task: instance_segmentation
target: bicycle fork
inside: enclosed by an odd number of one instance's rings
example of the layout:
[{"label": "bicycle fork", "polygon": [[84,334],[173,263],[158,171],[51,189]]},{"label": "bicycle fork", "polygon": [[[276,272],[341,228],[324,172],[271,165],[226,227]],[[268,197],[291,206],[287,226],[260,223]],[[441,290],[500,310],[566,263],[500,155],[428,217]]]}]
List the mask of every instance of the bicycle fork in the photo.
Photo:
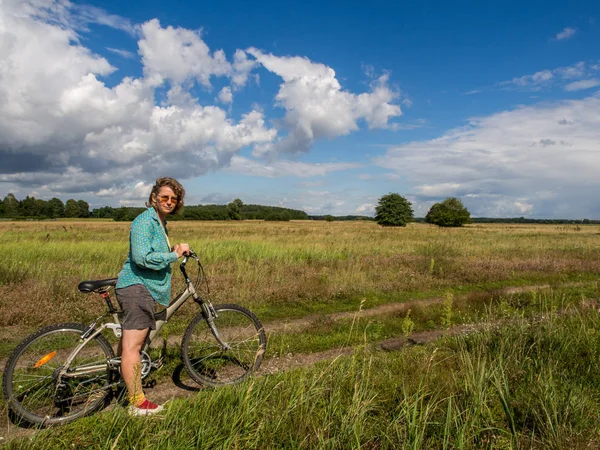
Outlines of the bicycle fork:
[{"label": "bicycle fork", "polygon": [[223,351],[227,351],[231,348],[229,344],[224,341],[221,337],[214,323],[214,320],[217,316],[216,312],[210,302],[205,300],[201,304],[202,310],[209,327],[213,335],[221,347]]},{"label": "bicycle fork", "polygon": [[[180,269],[186,281],[187,289],[193,300],[200,305],[204,316],[213,335],[221,347],[224,352],[231,348],[230,345],[223,341],[214,323],[214,320],[217,316],[216,312],[209,300],[205,300],[199,297],[185,269],[185,265],[187,262],[187,255],[180,267]],[[192,256],[197,260],[194,253]]]}]

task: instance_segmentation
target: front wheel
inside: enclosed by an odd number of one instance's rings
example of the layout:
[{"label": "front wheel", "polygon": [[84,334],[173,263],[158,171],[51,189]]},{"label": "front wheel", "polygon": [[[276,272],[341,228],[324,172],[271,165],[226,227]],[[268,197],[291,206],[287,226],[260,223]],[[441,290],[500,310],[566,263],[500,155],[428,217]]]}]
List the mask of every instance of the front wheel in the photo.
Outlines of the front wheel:
[{"label": "front wheel", "polygon": [[71,323],[64,323],[46,327],[28,337],[13,351],[6,364],[3,376],[3,393],[11,410],[19,418],[27,423],[35,425],[51,425],[70,421],[90,413],[101,407],[107,398],[111,374],[108,365],[108,359],[114,357],[113,349],[107,340],[101,334],[90,340],[79,352],[70,364],[64,376],[59,376],[68,358],[80,343],[80,336],[89,328],[83,324]]},{"label": "front wheel", "polygon": [[192,379],[198,383],[214,387],[238,383],[246,379],[259,368],[266,349],[266,335],[263,327],[258,318],[250,310],[238,305],[227,304],[214,306],[217,316],[214,320],[214,325],[222,342],[226,344],[226,349],[217,341],[206,320],[203,313],[196,316],[188,326],[184,335],[182,343],[182,357],[187,371]]}]

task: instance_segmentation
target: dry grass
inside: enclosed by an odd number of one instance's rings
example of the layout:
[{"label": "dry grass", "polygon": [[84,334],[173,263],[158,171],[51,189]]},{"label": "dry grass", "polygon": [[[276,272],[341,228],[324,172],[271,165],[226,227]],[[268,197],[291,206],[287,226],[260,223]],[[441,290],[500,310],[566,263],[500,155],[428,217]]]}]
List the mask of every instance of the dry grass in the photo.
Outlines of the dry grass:
[{"label": "dry grass", "polygon": [[[473,225],[458,229],[443,229],[423,224],[412,224],[405,228],[382,228],[371,222],[324,222],[302,221],[286,223],[273,223],[257,221],[229,222],[180,221],[170,223],[171,242],[188,242],[201,256],[206,265],[215,303],[230,301],[245,304],[272,317],[294,315],[325,310],[345,309],[344,304],[363,297],[367,297],[367,306],[390,301],[406,300],[406,296],[439,292],[447,289],[462,290],[497,287],[501,285],[590,279],[600,273],[599,226],[582,226],[577,229],[550,225]],[[127,253],[129,223],[91,221],[55,222],[0,222],[0,326],[25,325],[36,328],[45,323],[68,320],[88,320],[103,309],[98,299],[79,294],[75,287],[80,280],[117,276]],[[180,277],[175,275],[175,289],[181,289]]]}]

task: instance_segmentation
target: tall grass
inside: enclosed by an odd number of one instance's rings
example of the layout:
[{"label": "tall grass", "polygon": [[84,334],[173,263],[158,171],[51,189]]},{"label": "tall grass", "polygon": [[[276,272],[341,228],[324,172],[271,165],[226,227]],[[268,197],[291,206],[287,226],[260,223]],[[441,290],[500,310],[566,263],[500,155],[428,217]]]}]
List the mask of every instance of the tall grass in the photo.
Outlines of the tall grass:
[{"label": "tall grass", "polygon": [[[189,242],[205,260],[214,302],[245,303],[265,322],[318,315],[306,328],[270,335],[269,356],[329,349],[349,345],[358,346],[354,354],[310,368],[256,379],[238,387],[201,392],[188,401],[174,400],[163,419],[132,420],[120,408],[35,435],[31,441],[15,441],[8,446],[30,448],[84,447],[115,448],[386,448],[600,448],[598,432],[600,376],[596,367],[600,351],[600,324],[596,310],[583,308],[598,301],[598,287],[557,289],[563,282],[595,280],[600,272],[599,227],[586,225],[577,231],[549,226],[476,225],[463,229],[443,230],[418,223],[402,229],[383,229],[372,223],[295,222],[284,224],[257,222],[173,222],[170,227],[172,241]],[[88,321],[104,309],[99,299],[76,292],[79,280],[116,276],[127,254],[128,224],[104,222],[1,222],[0,231],[0,354],[4,354],[33,329],[57,321]],[[413,348],[398,354],[374,351],[369,343],[433,328],[447,329],[470,322],[477,331],[462,337],[447,337],[433,345]],[[321,314],[367,308],[389,302],[409,302],[406,310],[380,317],[333,320]],[[549,284],[555,289],[490,298],[488,291],[505,285]],[[197,309],[188,304],[166,332],[179,333]],[[423,306],[417,300],[437,296],[440,302]],[[175,273],[175,291],[183,287]],[[172,356],[172,348],[162,350]]]},{"label": "tall grass", "polygon": [[523,448],[556,449],[598,448],[600,440],[597,424],[600,417],[600,374],[596,368],[600,352],[600,319],[596,309],[571,307],[560,311],[552,306],[558,299],[541,295],[537,314],[528,317],[518,312],[500,316],[489,310],[477,332],[464,336],[448,337],[426,346],[414,347],[398,353],[373,352],[368,345],[359,345],[354,354],[309,368],[257,378],[237,387],[202,391],[187,400],[173,400],[163,418],[129,419],[121,407],[61,427],[40,432],[31,439],[9,442],[7,448],[117,448],[314,449],[409,449],[432,448],[455,449],[518,449]]},{"label": "tall grass", "polygon": [[[513,285],[562,282],[594,279],[600,271],[600,248],[596,243],[599,226],[584,226],[577,232],[551,226],[474,225],[463,229],[444,230],[424,224],[415,224],[399,229],[382,228],[373,223],[361,222],[342,223],[310,222],[273,223],[249,221],[243,222],[182,222],[170,223],[171,240],[188,242],[197,250],[205,262],[215,302],[240,302],[255,310],[266,321],[324,312],[352,310],[359,299],[366,298],[369,308],[378,304],[444,294],[448,291],[463,292]],[[102,308],[95,298],[77,293],[76,286],[80,280],[116,277],[127,255],[129,223],[68,221],[62,222],[0,222],[0,327],[12,326],[29,327],[65,320],[88,321]],[[174,291],[182,288],[181,276],[174,274]],[[187,320],[193,312],[185,310],[183,320]]]}]

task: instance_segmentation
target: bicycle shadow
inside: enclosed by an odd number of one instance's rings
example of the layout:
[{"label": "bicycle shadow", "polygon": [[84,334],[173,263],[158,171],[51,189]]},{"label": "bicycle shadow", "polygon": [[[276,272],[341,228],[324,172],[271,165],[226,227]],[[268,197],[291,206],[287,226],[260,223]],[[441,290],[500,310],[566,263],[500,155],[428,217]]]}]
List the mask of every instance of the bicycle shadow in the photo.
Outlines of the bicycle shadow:
[{"label": "bicycle shadow", "polygon": [[[201,361],[205,361],[209,360],[214,363],[216,361],[222,364],[232,364],[237,367],[242,368],[243,372],[247,372],[250,368],[249,366],[236,358],[229,355],[217,355],[210,358],[202,358],[191,360],[192,364],[204,379],[218,381],[217,372],[210,364],[202,368],[203,364],[197,364]],[[199,384],[189,376],[184,364],[180,364],[173,370],[172,380],[175,385],[179,388],[186,391],[195,392],[209,388],[211,385]]]},{"label": "bicycle shadow", "polygon": [[174,370],[171,378],[174,384],[179,388],[183,390],[193,392],[197,392],[204,389],[187,376],[184,364],[179,364]]}]

